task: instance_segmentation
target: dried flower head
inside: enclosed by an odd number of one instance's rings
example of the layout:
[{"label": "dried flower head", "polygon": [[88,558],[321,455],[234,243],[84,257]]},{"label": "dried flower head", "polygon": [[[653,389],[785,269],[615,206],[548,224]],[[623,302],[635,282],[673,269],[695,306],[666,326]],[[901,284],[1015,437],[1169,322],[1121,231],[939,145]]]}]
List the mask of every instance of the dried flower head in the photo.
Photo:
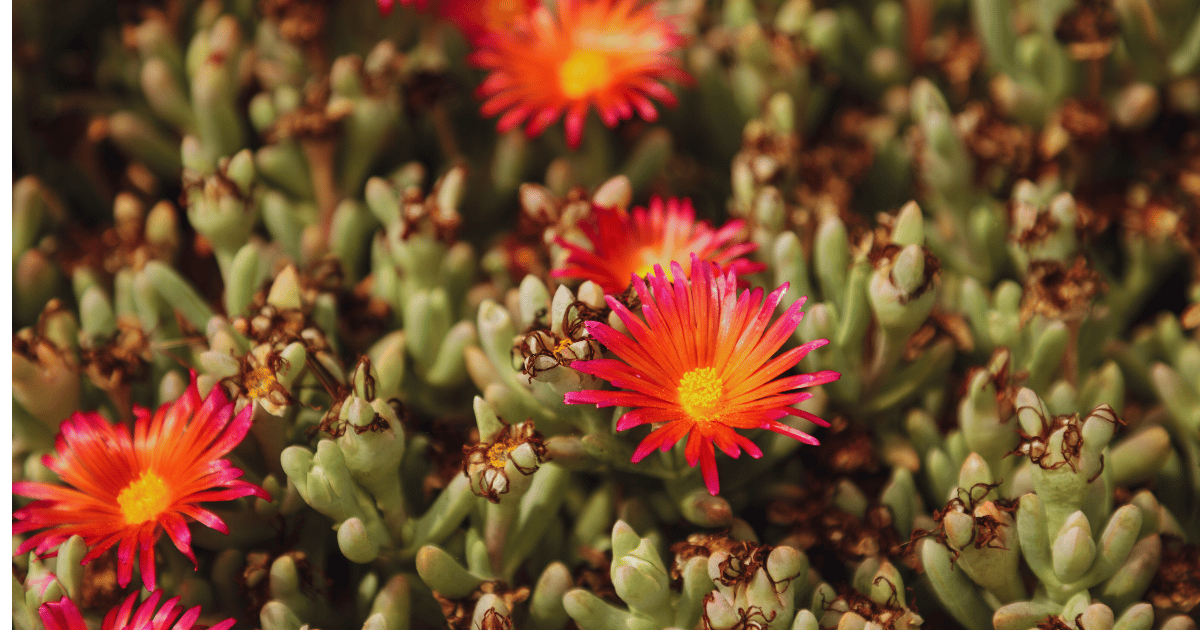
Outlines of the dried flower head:
[{"label": "dried flower head", "polygon": [[43,462],[68,485],[24,481],[13,484],[13,494],[39,499],[14,513],[13,535],[40,530],[19,545],[17,555],[33,550],[43,555],[74,535],[81,535],[91,549],[82,562],[88,562],[118,544],[118,579],[123,587],[131,581],[135,556],[140,548],[140,568],[144,585],[153,591],[155,584],[154,545],[164,530],[180,551],[195,562],[187,520],[194,520],[226,534],[229,530],[221,519],[200,504],[249,496],[271,499],[263,489],[238,479],[243,473],[221,457],[240,443],[251,425],[251,409],[233,416],[233,405],[218,386],[201,400],[193,372],[192,381],[180,400],[162,406],[155,414],[135,406],[136,423],[132,437],[124,424],[111,424],[96,412],[77,412],[62,424],[54,456],[47,455]]},{"label": "dried flower head", "polygon": [[1028,276],[1025,281],[1025,292],[1021,307],[1022,322],[1028,321],[1036,313],[1050,318],[1077,320],[1087,316],[1097,298],[1107,290],[1107,285],[1100,274],[1092,268],[1085,256],[1078,256],[1070,267],[1056,260],[1035,260],[1030,263]]},{"label": "dried flower head", "polygon": [[[1072,472],[1077,472],[1083,463],[1082,459],[1084,451],[1084,426],[1086,419],[1081,419],[1078,414],[1064,414],[1047,418],[1036,409],[1024,407],[1017,409],[1018,413],[1023,411],[1037,413],[1040,420],[1041,430],[1036,434],[1028,433],[1020,427],[1016,429],[1021,438],[1021,444],[1010,454],[1019,454],[1028,456],[1032,464],[1044,470],[1054,470],[1068,466]],[[1112,407],[1103,403],[1089,414],[1088,418],[1095,417],[1115,425],[1125,425],[1124,421],[1118,417]],[[1099,477],[1103,469],[1104,459],[1102,454],[1098,461],[1097,468],[1089,482]],[[1058,449],[1053,448],[1054,443],[1058,443]]]},{"label": "dried flower head", "polygon": [[653,197],[648,208],[636,207],[630,214],[619,208],[593,207],[592,221],[581,222],[579,227],[592,246],[588,249],[557,236],[555,242],[569,251],[565,266],[552,272],[552,277],[593,280],[608,294],[618,294],[628,288],[631,276],[646,277],[658,266],[670,270],[672,262],[680,264],[685,274],[689,274],[693,257],[718,264],[723,269],[740,276],[764,270],[765,265],[743,258],[757,249],[756,243],[739,241],[738,237],[745,227],[742,220],[731,221],[714,231],[707,222],[696,222],[691,200]]},{"label": "dried flower head", "polygon": [[149,369],[153,358],[149,337],[136,321],[121,321],[113,338],[94,345],[85,343],[80,349],[80,362],[86,374],[96,386],[108,391],[114,390],[134,382],[143,382],[149,375]]},{"label": "dried flower head", "polygon": [[831,371],[780,377],[812,350],[827,344],[827,340],[814,340],[772,358],[800,323],[803,299],[797,301],[768,329],[768,323],[788,288],[786,284],[765,296],[760,288],[737,293],[736,276],[692,255],[690,275],[677,263],[671,263],[671,277],[658,265],[648,287],[640,277],[633,278],[644,321],[610,295],[605,300],[630,332],[629,337],[598,321],[585,324],[589,333],[619,358],[574,362],[571,367],[631,391],[584,390],[565,394],[565,403],[633,407],[616,423],[618,432],[649,423],[655,427],[634,452],[632,459],[636,463],[658,448],[665,451],[687,436],[685,455],[690,466],[699,464],[707,487],[714,496],[719,490],[714,445],[735,459],[745,449],[753,458],[762,457],[759,447],[734,429],[768,429],[815,446],[817,439],[778,420],[790,414],[827,426],[823,419],[793,406],[813,396],[793,390],[835,381],[841,374]]},{"label": "dried flower head", "polygon": [[511,588],[504,582],[499,580],[483,581],[479,587],[464,597],[453,599],[434,592],[433,596],[438,601],[446,621],[446,626],[451,630],[512,630],[513,622],[511,616],[499,614],[493,607],[487,610],[478,625],[473,625],[474,612],[478,602],[484,595],[494,595],[500,598],[509,610],[513,610],[518,604],[528,600],[532,590],[526,586]]},{"label": "dried flower head", "polygon": [[510,463],[517,472],[524,476],[532,475],[545,460],[547,451],[542,437],[531,421],[510,425],[502,421],[503,427],[492,440],[463,447],[464,456],[462,471],[471,481],[473,493],[499,504],[501,495],[508,493],[512,487],[512,480],[507,469]]},{"label": "dried flower head", "polygon": [[519,16],[510,31],[493,32],[470,59],[476,66],[492,72],[477,90],[484,102],[480,111],[488,117],[503,113],[496,127],[503,133],[523,124],[530,138],[538,135],[564,115],[568,145],[574,148],[579,146],[588,109],[595,107],[605,125],[612,127],[636,113],[649,122],[658,119],[652,98],[673,107],[678,100],[659,80],[690,80],[671,53],[682,41],[671,23],[656,16],[654,6],[637,0],[559,0],[556,16],[545,7],[537,6],[526,16]]},{"label": "dried flower head", "polygon": [[239,404],[246,402],[257,403],[270,413],[277,416],[282,416],[288,406],[294,402],[294,398],[288,388],[278,381],[278,374],[289,369],[290,365],[271,344],[260,344],[238,360],[238,373],[221,380],[234,386],[239,396]]},{"label": "dried flower head", "polygon": [[[1005,541],[1015,535],[1013,519],[1009,516],[1017,509],[1017,501],[1002,499],[989,499],[989,493],[999,487],[999,483],[978,483],[967,489],[957,488],[955,497],[951,498],[943,509],[935,511],[933,516],[939,527],[932,530],[916,529],[912,532],[910,539],[904,546],[910,550],[916,549],[915,543],[924,538],[931,538],[949,550],[952,564],[961,554],[961,550],[949,544],[949,534],[945,521],[949,514],[965,514],[972,517],[970,538],[961,548],[971,545],[976,549],[1007,549]],[[1006,527],[1011,528],[1007,533],[1001,530]]]},{"label": "dried flower head", "polygon": [[573,361],[593,359],[601,350],[599,344],[587,334],[585,323],[589,321],[603,321],[610,310],[606,308],[596,310],[581,300],[575,300],[564,309],[560,325],[548,327],[541,323],[545,316],[545,308],[539,311],[525,334],[519,338],[514,348],[524,359],[522,371],[531,379],[543,372],[559,366],[569,366]]}]

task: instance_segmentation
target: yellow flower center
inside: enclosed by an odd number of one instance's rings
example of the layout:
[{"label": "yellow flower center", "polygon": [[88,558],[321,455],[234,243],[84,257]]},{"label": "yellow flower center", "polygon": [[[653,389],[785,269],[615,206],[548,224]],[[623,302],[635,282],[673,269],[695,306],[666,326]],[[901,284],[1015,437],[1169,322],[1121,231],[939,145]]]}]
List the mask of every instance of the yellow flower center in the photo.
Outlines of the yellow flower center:
[{"label": "yellow flower center", "polygon": [[569,349],[573,342],[570,338],[564,338],[555,345],[553,352],[556,354],[561,354]]},{"label": "yellow flower center", "polygon": [[723,383],[717,371],[713,367],[695,368],[684,374],[680,380],[678,388],[679,403],[687,414],[697,421],[707,421],[713,419],[717,415],[717,407],[722,398],[723,390]]},{"label": "yellow flower center", "polygon": [[128,525],[135,525],[155,519],[169,507],[171,502],[170,490],[164,479],[152,471],[148,470],[122,490],[117,496],[117,504]]},{"label": "yellow flower center", "polygon": [[574,99],[583,97],[605,89],[612,83],[613,77],[608,57],[602,53],[592,50],[578,49],[573,51],[561,65],[559,71],[559,82],[562,93],[568,98]]},{"label": "yellow flower center", "polygon": [[261,365],[256,367],[247,374],[244,380],[244,385],[248,394],[251,398],[260,399],[267,397],[276,381],[274,372],[269,366]]},{"label": "yellow flower center", "polygon": [[509,446],[501,442],[491,445],[487,453],[490,466],[497,468],[502,468],[506,466],[508,454],[514,450],[517,446]]}]

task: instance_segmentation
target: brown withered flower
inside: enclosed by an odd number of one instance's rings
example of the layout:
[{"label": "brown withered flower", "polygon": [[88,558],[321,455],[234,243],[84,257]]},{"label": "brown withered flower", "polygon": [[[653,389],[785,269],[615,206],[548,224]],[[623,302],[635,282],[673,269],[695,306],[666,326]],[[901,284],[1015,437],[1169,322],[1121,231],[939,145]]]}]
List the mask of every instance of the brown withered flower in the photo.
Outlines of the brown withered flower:
[{"label": "brown withered flower", "polygon": [[1054,30],[1055,38],[1066,45],[1070,55],[1077,60],[1096,60],[1107,56],[1111,51],[1120,29],[1119,21],[1111,0],[1077,0],[1075,6],[1061,16]]},{"label": "brown withered flower", "polygon": [[960,102],[969,96],[971,89],[971,83],[981,65],[983,58],[983,47],[970,29],[961,29],[947,26],[944,33],[927,41],[926,50],[935,66],[945,78],[956,101]]},{"label": "brown withered flower", "polygon": [[881,576],[874,580],[873,585],[886,584],[891,588],[891,594],[885,603],[880,604],[851,587],[844,585],[837,587],[838,596],[830,602],[826,602],[813,612],[820,615],[828,611],[843,613],[852,613],[886,630],[908,630],[922,626],[923,620],[914,609],[908,607],[895,585],[885,577]]},{"label": "brown withered flower", "polygon": [[1087,258],[1080,255],[1069,268],[1058,260],[1035,260],[1030,263],[1024,286],[1024,294],[1021,306],[1021,322],[1027,322],[1037,313],[1049,318],[1076,321],[1081,320],[1090,313],[1097,298],[1107,290],[1107,285],[1100,274],[1091,267]]},{"label": "brown withered flower", "polygon": [[682,578],[682,569],[687,560],[696,557],[706,557],[720,551],[729,552],[732,556],[735,548],[742,544],[742,542],[731,538],[727,529],[726,531],[711,534],[697,533],[690,534],[685,541],[681,541],[671,546],[670,550],[674,557],[674,561],[669,573],[674,581]]},{"label": "brown withered flower", "polygon": [[797,200],[801,206],[812,208],[828,207],[836,209],[843,220],[851,220],[853,215],[850,211],[855,189],[864,180],[874,161],[874,151],[868,138],[875,124],[888,124],[884,118],[873,116],[862,110],[844,109],[836,114],[827,134],[799,152],[799,172],[800,182],[797,188]]},{"label": "brown withered flower", "polygon": [[153,357],[149,337],[138,323],[122,320],[118,325],[118,332],[110,339],[99,344],[81,346],[79,354],[82,368],[96,386],[106,391],[113,391],[126,387],[133,382],[143,382],[149,375],[149,370]]},{"label": "brown withered flower", "polygon": [[224,378],[221,382],[232,386],[241,400],[252,404],[256,402],[272,415],[281,416],[295,400],[288,388],[278,381],[277,375],[290,368],[288,361],[282,357],[280,351],[270,344],[260,344],[238,359],[238,370],[236,374]]},{"label": "brown withered flower", "polygon": [[1046,617],[1036,625],[1036,630],[1073,630],[1082,629],[1081,620],[1082,614],[1076,616],[1074,625],[1068,624],[1062,620],[1060,616],[1054,615]]},{"label": "brown withered flower", "polygon": [[[353,396],[368,402],[376,400],[375,381],[371,373],[371,360],[365,356],[360,357],[352,374],[362,373],[362,391],[356,391],[355,386],[336,380],[320,360],[309,355],[307,359],[307,364],[334,402],[330,406],[320,421],[311,431],[322,431],[334,438],[342,437],[351,428],[359,435],[370,432],[383,432],[391,428],[391,422],[378,412],[374,412],[370,421],[365,424],[357,424],[341,417],[342,409]],[[387,405],[402,425],[409,419],[405,405],[398,398],[392,398],[387,401]],[[403,431],[402,427],[397,427],[395,431]]]},{"label": "brown withered flower", "polygon": [[938,526],[932,530],[917,529],[912,532],[910,539],[904,546],[907,550],[912,551],[916,549],[915,543],[924,538],[930,538],[947,548],[951,555],[951,563],[956,562],[962,551],[949,543],[950,534],[947,530],[946,519],[950,514],[966,514],[974,519],[971,536],[967,544],[972,545],[977,549],[1006,549],[1004,542],[1005,535],[1000,528],[1011,526],[1011,518],[1005,518],[1002,514],[1013,514],[1017,508],[1017,502],[1003,499],[987,500],[987,495],[1001,484],[978,483],[967,489],[957,488],[955,497],[951,498],[943,509],[935,511],[933,517]]},{"label": "brown withered flower", "polygon": [[539,374],[558,366],[568,366],[575,360],[590,360],[597,357],[601,351],[599,344],[586,331],[585,324],[589,321],[607,321],[608,308],[596,309],[581,300],[574,300],[564,311],[560,326],[545,327],[541,322],[545,315],[544,309],[536,314],[532,323],[523,335],[518,337],[513,349],[525,359],[522,371],[531,380]]},{"label": "brown withered flower", "polygon": [[975,161],[974,182],[996,189],[1008,188],[1018,178],[1030,175],[1034,156],[1034,131],[1026,125],[1009,123],[987,104],[980,102],[972,102],[967,104],[962,112],[955,117],[955,122],[967,148]]},{"label": "brown withered flower", "polygon": [[516,472],[525,477],[532,475],[546,459],[547,450],[541,434],[536,430],[532,421],[511,425],[502,421],[503,427],[492,440],[463,447],[464,457],[462,472],[470,479],[472,490],[477,496],[483,497],[494,503],[500,503],[500,496],[512,490],[513,482],[509,472],[509,463]]},{"label": "brown withered flower", "polygon": [[83,578],[81,582],[81,605],[86,608],[97,609],[107,609],[119,605],[125,595],[118,581],[118,569],[117,548],[113,547],[83,566]]},{"label": "brown withered flower", "polygon": [[531,592],[529,587],[510,588],[503,580],[484,581],[476,590],[462,598],[451,599],[436,592],[432,593],[440,605],[449,630],[512,630],[513,622],[510,616],[499,615],[493,608],[486,611],[480,625],[473,627],[473,617],[477,602],[485,595],[497,595],[511,612],[515,606],[527,600]]},{"label": "brown withered flower", "polygon": [[1185,543],[1182,539],[1169,535],[1162,535],[1163,549],[1162,560],[1146,594],[1145,599],[1152,603],[1158,614],[1193,614],[1200,605],[1200,545],[1193,543]]},{"label": "brown withered flower", "polygon": [[[739,617],[733,625],[729,626],[729,630],[763,630],[770,627],[771,622],[777,617],[777,612],[772,610],[769,615],[759,606],[750,606],[748,607],[738,607],[737,612]],[[715,630],[706,609],[701,618],[700,627],[704,630]]]},{"label": "brown withered flower", "polygon": [[915,361],[941,340],[948,339],[953,343],[957,351],[964,353],[972,353],[975,347],[974,336],[966,319],[962,316],[935,306],[928,319],[906,340],[903,357],[905,361]]},{"label": "brown withered flower", "polygon": [[[1041,415],[1041,431],[1036,434],[1026,433],[1019,425],[1016,429],[1022,441],[1015,450],[1010,453],[1028,456],[1032,464],[1046,470],[1055,470],[1065,466],[1076,472],[1079,468],[1084,445],[1083,426],[1086,419],[1081,419],[1079,414],[1066,414],[1046,418]],[[1096,417],[1119,426],[1126,424],[1109,405],[1103,404],[1092,411],[1087,418]],[[1061,446],[1056,453],[1051,447],[1052,436],[1062,430]],[[1089,482],[1099,477],[1103,469],[1104,459],[1102,454],[1099,459],[1099,466]],[[1018,413],[1027,408],[1020,408]]]}]

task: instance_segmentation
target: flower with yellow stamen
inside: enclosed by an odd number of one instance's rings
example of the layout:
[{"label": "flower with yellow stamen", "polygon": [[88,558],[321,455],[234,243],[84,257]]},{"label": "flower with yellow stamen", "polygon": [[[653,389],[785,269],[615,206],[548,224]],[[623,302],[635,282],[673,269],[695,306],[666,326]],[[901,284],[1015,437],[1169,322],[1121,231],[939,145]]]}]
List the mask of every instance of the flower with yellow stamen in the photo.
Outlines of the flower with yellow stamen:
[{"label": "flower with yellow stamen", "polygon": [[813,395],[793,390],[838,380],[840,373],[832,371],[782,376],[812,350],[827,344],[828,340],[813,340],[774,356],[793,333],[802,317],[803,299],[796,301],[776,322],[767,326],[787,289],[787,284],[765,296],[761,288],[738,293],[736,276],[692,255],[688,272],[678,263],[671,263],[671,277],[658,265],[648,284],[635,274],[633,284],[641,303],[642,319],[610,295],[605,299],[630,333],[624,334],[601,322],[587,322],[587,331],[618,358],[572,362],[571,368],[603,379],[626,391],[585,390],[565,394],[565,403],[631,407],[617,422],[618,432],[649,423],[655,427],[636,449],[631,460],[636,463],[658,448],[665,451],[686,437],[685,457],[690,466],[699,464],[707,487],[714,496],[719,490],[714,445],[734,459],[744,450],[756,459],[763,454],[757,445],[734,429],[768,429],[815,446],[817,439],[778,420],[790,414],[828,427],[827,422],[794,406]]},{"label": "flower with yellow stamen", "polygon": [[81,535],[90,549],[82,563],[89,562],[117,544],[118,548],[118,582],[124,587],[131,581],[135,555],[140,551],[140,571],[145,587],[155,589],[155,544],[164,530],[178,549],[195,562],[187,521],[196,521],[227,534],[225,522],[200,504],[251,496],[271,499],[264,490],[239,478],[243,473],[221,458],[241,442],[251,425],[252,407],[248,406],[234,417],[233,406],[219,386],[201,400],[193,374],[191,383],[180,400],[161,406],[156,413],[135,406],[136,423],[132,435],[124,424],[111,424],[96,412],[78,412],[62,423],[54,456],[46,456],[44,463],[61,478],[65,485],[25,481],[13,483],[13,494],[39,499],[14,513],[13,535],[40,530],[18,546],[17,555],[33,550],[43,555],[74,535]]},{"label": "flower with yellow stamen", "polygon": [[555,242],[569,252],[565,264],[552,272],[552,277],[593,280],[608,294],[616,295],[628,288],[631,276],[647,277],[657,265],[670,272],[672,262],[679,262],[686,276],[690,271],[692,254],[701,260],[711,261],[739,276],[757,272],[766,267],[743,257],[758,249],[756,243],[739,241],[738,236],[743,230],[744,222],[734,219],[715,231],[707,222],[697,222],[690,199],[664,199],[653,197],[648,208],[635,207],[630,213],[618,208],[593,207],[592,221],[581,222],[579,228],[590,243],[590,249],[558,237]]},{"label": "flower with yellow stamen", "polygon": [[516,18],[511,29],[490,32],[470,61],[491,73],[476,92],[484,101],[481,110],[486,117],[502,114],[497,126],[502,133],[524,124],[527,136],[534,137],[564,116],[568,146],[579,147],[588,109],[595,107],[605,125],[612,127],[636,113],[651,123],[658,117],[652,98],[673,107],[678,101],[660,80],[691,81],[671,54],[683,41],[670,22],[655,14],[655,6],[636,0],[560,0],[556,4],[557,16],[541,5]]}]

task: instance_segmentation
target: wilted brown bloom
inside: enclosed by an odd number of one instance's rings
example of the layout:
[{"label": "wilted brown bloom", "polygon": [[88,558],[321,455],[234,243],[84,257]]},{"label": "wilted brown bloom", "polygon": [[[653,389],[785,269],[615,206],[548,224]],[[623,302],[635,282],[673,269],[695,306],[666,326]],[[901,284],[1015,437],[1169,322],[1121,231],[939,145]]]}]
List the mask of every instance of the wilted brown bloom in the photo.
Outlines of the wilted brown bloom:
[{"label": "wilted brown bloom", "polygon": [[843,613],[852,612],[886,630],[907,630],[921,626],[922,620],[915,610],[907,606],[893,583],[885,577],[881,576],[874,580],[873,585],[884,583],[890,585],[892,593],[884,604],[880,604],[851,587],[845,585],[837,587],[838,597],[830,602],[825,602],[813,613],[822,614],[829,610]]},{"label": "wilted brown bloom", "polygon": [[511,617],[498,614],[494,609],[487,610],[482,620],[481,626],[472,627],[473,616],[477,601],[484,596],[490,594],[499,596],[510,611],[530,597],[529,587],[510,588],[503,580],[484,581],[476,590],[464,597],[456,599],[447,598],[436,592],[432,593],[441,607],[448,630],[512,630],[513,624]]},{"label": "wilted brown bloom", "polygon": [[[462,471],[471,481],[472,489],[477,496],[483,497],[494,503],[500,503],[500,496],[508,492],[511,486],[506,466],[511,462],[516,471],[525,476],[532,475],[545,460],[547,450],[541,435],[536,429],[532,420],[514,425],[505,423],[499,433],[490,441],[463,446],[464,457]],[[527,456],[514,456],[515,451],[529,445]]]},{"label": "wilted brown bloom", "polygon": [[1168,535],[1162,535],[1163,549],[1162,560],[1146,594],[1145,599],[1151,602],[1159,614],[1192,614],[1200,603],[1200,545],[1193,543],[1186,543],[1181,539]]},{"label": "wilted brown bloom", "polygon": [[957,560],[962,552],[949,544],[943,521],[949,513],[958,513],[971,515],[974,519],[971,539],[967,542],[977,549],[1005,549],[1001,528],[1008,526],[1000,516],[1005,513],[1012,514],[1017,508],[1016,501],[1002,499],[984,500],[993,489],[999,487],[1000,483],[977,483],[968,489],[956,488],[956,496],[949,500],[945,508],[935,511],[933,516],[939,527],[933,530],[916,529],[912,533],[910,539],[904,546],[915,551],[915,543],[924,538],[931,538],[948,549],[951,554],[951,563]]},{"label": "wilted brown bloom", "polygon": [[1078,256],[1070,268],[1056,260],[1035,260],[1030,263],[1025,283],[1024,298],[1021,305],[1021,322],[1028,322],[1034,314],[1040,314],[1049,318],[1072,321],[1081,319],[1089,313],[1096,298],[1107,290],[1107,286],[1100,274],[1091,268],[1085,256]]},{"label": "wilted brown bloom", "polygon": [[1055,37],[1066,45],[1072,57],[1078,60],[1090,60],[1101,59],[1110,53],[1120,29],[1119,21],[1112,5],[1112,0],[1077,0],[1076,6],[1061,16],[1054,30]]},{"label": "wilted brown bloom", "polygon": [[118,323],[118,331],[113,338],[93,346],[81,346],[79,355],[82,366],[85,372],[96,386],[109,391],[123,387],[135,382],[142,382],[149,377],[149,368],[153,358],[149,338],[139,324],[123,321]]},{"label": "wilted brown bloom", "polygon": [[1082,615],[1078,615],[1075,620],[1075,625],[1068,624],[1056,615],[1052,615],[1039,622],[1036,626],[1037,630],[1086,630],[1080,623]]},{"label": "wilted brown bloom", "polygon": [[233,386],[238,395],[252,402],[257,401],[265,409],[274,415],[282,415],[286,407],[295,401],[289,390],[278,381],[277,375],[290,368],[289,363],[282,357],[280,352],[268,344],[260,344],[250,352],[238,359],[238,373],[225,378],[221,382]]},{"label": "wilted brown bloom", "polygon": [[1096,146],[1103,142],[1109,133],[1110,125],[1107,113],[1101,106],[1072,99],[1066,99],[1059,111],[1059,122],[1063,128],[1080,148],[1087,148]]},{"label": "wilted brown bloom", "polygon": [[[1082,421],[1077,413],[1051,417],[1050,419],[1041,416],[1042,431],[1035,435],[1028,434],[1019,427],[1016,429],[1021,438],[1021,444],[1009,454],[1027,455],[1032,463],[1046,470],[1052,470],[1067,466],[1076,472],[1083,446]],[[1104,404],[1093,410],[1089,416],[1095,416],[1117,425],[1125,424],[1108,404]],[[1049,447],[1051,436],[1061,429],[1063,433],[1060,451],[1056,455]],[[1090,481],[1098,477],[1103,469],[1104,458],[1101,456],[1099,468]]]},{"label": "wilted brown bloom", "polygon": [[1029,126],[1008,123],[988,105],[980,102],[972,102],[967,104],[963,112],[957,115],[955,121],[967,148],[975,160],[974,178],[976,183],[999,188],[1006,187],[1019,178],[1030,174],[1034,155],[1034,132]]},{"label": "wilted brown bloom", "polygon": [[[532,323],[523,336],[519,337],[513,349],[524,357],[523,371],[531,380],[540,373],[558,366],[569,366],[571,362],[578,360],[591,360],[599,354],[601,348],[586,332],[585,323],[589,321],[607,321],[608,308],[594,309],[583,301],[575,300],[564,311],[560,328],[562,335],[557,334],[540,323],[546,315],[545,308],[536,313]],[[577,348],[580,341],[588,342]]]}]

